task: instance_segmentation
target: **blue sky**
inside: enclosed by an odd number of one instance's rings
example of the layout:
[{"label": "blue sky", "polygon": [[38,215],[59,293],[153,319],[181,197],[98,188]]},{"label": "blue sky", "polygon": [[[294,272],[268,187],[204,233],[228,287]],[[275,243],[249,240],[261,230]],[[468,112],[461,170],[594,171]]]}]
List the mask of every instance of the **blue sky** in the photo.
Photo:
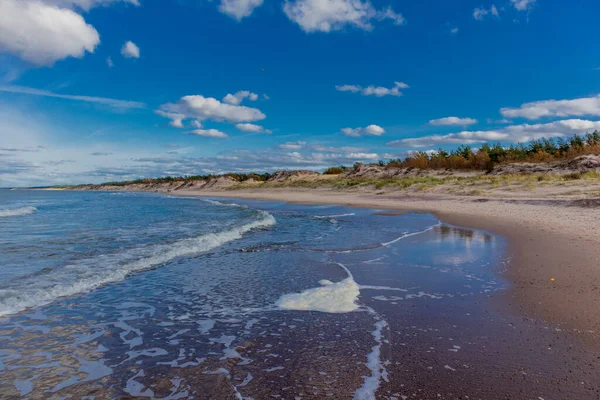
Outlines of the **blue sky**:
[{"label": "blue sky", "polygon": [[600,63],[596,18],[600,11],[600,3],[590,0],[568,3],[557,0],[454,1],[348,0],[1,0],[0,11],[0,186],[96,182],[151,176],[276,170],[286,168],[322,169],[327,166],[402,157],[410,151],[455,147],[463,143],[477,147],[485,142],[519,142],[543,136],[571,135],[600,128]]}]

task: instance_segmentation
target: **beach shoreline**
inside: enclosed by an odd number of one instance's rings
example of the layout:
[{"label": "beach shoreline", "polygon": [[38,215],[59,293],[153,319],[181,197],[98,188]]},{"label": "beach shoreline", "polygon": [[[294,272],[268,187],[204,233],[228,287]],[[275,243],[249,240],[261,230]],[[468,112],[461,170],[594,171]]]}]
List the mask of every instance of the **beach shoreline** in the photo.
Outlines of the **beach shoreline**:
[{"label": "beach shoreline", "polygon": [[488,231],[506,237],[509,243],[508,250],[511,261],[503,275],[511,282],[511,288],[496,295],[498,307],[536,321],[547,321],[558,329],[583,333],[582,338],[597,345],[600,328],[600,315],[596,311],[600,305],[600,228],[597,223],[598,211],[592,208],[570,207],[537,201],[512,201],[505,199],[480,199],[459,197],[411,196],[400,194],[379,194],[325,190],[311,190],[292,188],[262,190],[258,188],[237,190],[179,190],[172,195],[262,200],[304,204],[333,204],[351,207],[431,213],[443,222],[458,226]]}]

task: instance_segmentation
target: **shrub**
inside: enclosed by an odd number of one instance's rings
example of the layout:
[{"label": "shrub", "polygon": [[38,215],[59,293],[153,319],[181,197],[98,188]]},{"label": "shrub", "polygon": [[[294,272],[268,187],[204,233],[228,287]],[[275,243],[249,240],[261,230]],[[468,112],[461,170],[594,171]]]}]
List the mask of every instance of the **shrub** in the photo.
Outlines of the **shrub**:
[{"label": "shrub", "polygon": [[345,168],[343,167],[331,167],[329,168],[322,173],[325,175],[337,175],[342,174],[345,170]]}]

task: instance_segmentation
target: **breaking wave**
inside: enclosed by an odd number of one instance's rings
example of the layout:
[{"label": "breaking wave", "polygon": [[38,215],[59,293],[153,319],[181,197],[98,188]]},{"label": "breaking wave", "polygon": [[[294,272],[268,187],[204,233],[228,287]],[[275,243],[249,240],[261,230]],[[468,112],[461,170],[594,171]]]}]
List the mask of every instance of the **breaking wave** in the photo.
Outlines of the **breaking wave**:
[{"label": "breaking wave", "polygon": [[30,206],[25,206],[27,207],[23,207],[14,209],[0,209],[0,218],[5,217],[10,217],[28,215],[33,213],[37,211],[37,208]]},{"label": "breaking wave", "polygon": [[120,281],[126,278],[129,274],[163,265],[179,257],[190,256],[211,250],[233,241],[241,239],[244,234],[252,230],[271,226],[276,223],[275,219],[271,214],[260,211],[260,218],[255,221],[217,233],[211,233],[192,238],[182,239],[170,244],[159,244],[131,249],[119,253],[103,255],[95,258],[81,260],[58,269],[53,269],[47,272],[44,277],[30,275],[12,282],[7,286],[0,289],[0,316],[17,313],[31,307],[41,306],[52,302],[61,297],[68,296],[90,291],[104,284]]}]

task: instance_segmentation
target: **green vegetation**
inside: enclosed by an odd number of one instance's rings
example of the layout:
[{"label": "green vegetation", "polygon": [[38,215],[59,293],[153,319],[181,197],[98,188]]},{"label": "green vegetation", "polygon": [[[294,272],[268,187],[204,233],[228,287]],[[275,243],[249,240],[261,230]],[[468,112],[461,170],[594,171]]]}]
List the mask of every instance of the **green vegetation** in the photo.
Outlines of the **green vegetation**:
[{"label": "green vegetation", "polygon": [[344,173],[348,168],[344,166],[340,166],[338,167],[331,167],[324,171],[323,174],[324,175],[338,175]]}]

